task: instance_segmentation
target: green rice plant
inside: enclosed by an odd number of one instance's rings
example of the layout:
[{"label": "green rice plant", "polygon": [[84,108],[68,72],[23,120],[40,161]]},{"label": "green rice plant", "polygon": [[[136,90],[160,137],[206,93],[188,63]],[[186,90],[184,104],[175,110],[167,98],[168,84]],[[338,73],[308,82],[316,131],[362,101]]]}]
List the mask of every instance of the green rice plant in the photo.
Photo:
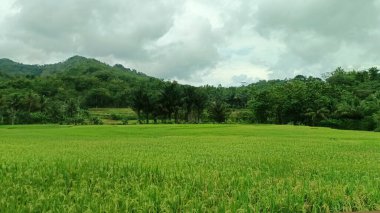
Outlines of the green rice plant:
[{"label": "green rice plant", "polygon": [[368,132],[334,130],[326,128],[262,125],[164,125],[100,126],[67,126],[0,126],[0,212],[185,212],[340,212],[380,210],[380,133]]}]

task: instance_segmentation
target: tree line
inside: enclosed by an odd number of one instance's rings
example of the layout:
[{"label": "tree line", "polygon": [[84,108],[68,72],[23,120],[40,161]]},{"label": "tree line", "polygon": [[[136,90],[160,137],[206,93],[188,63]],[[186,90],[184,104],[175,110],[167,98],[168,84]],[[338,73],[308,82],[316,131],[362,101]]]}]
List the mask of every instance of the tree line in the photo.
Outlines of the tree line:
[{"label": "tree line", "polygon": [[345,71],[341,67],[323,77],[325,78],[308,77],[300,75],[290,79],[279,80],[261,81],[245,86],[235,87],[209,86],[195,87],[150,77],[119,65],[109,66],[94,60],[88,60],[81,58],[76,58],[54,66],[48,66],[42,70],[38,67],[32,67],[34,71],[24,75],[20,74],[12,75],[2,70],[0,65],[0,124],[23,124],[46,123],[75,124],[100,124],[99,118],[90,113],[89,108],[132,108],[136,114],[136,119],[140,124],[159,123],[245,123],[286,124],[333,127],[333,128],[367,130],[380,130],[380,76],[379,71],[376,67],[359,71]]},{"label": "tree line", "polygon": [[261,123],[290,124],[333,127],[343,129],[371,130],[380,130],[380,79],[379,70],[375,67],[361,71],[351,71],[347,72],[340,68],[327,75],[325,80],[317,78],[301,76],[297,76],[293,79],[278,81],[260,82],[251,86],[253,93],[252,97],[249,102],[249,106],[254,112],[256,122]]}]

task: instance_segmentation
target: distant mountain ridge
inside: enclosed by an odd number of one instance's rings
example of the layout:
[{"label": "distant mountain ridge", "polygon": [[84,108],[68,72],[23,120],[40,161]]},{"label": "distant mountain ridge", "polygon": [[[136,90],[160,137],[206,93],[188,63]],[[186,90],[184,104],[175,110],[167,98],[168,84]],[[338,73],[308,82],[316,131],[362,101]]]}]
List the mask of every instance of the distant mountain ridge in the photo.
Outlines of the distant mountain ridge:
[{"label": "distant mountain ridge", "polygon": [[0,59],[0,73],[13,76],[14,75],[40,75],[42,72],[41,66],[39,65],[29,65],[16,62],[6,58],[2,58],[4,59]]},{"label": "distant mountain ridge", "polygon": [[110,74],[122,75],[126,75],[130,77],[147,78],[154,78],[148,76],[144,73],[138,72],[134,69],[126,68],[122,65],[118,64],[111,66],[107,64],[94,59],[76,55],[67,59],[65,61],[53,64],[37,65],[32,65],[16,62],[6,58],[0,59],[0,73],[4,75],[13,76],[23,75],[26,76],[47,76],[65,74],[69,74],[74,76],[97,72],[100,71],[105,71],[110,72]]}]

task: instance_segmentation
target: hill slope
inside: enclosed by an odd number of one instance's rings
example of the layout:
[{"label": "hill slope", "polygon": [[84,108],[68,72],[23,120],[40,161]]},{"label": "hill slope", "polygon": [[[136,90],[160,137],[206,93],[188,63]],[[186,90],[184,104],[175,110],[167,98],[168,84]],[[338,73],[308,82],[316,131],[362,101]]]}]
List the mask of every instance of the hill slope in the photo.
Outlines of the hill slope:
[{"label": "hill slope", "polygon": [[3,58],[5,59],[0,59],[0,73],[8,75],[40,75],[42,72],[42,67],[38,65],[27,65],[20,63],[15,62],[9,59],[7,59]]},{"label": "hill slope", "polygon": [[112,66],[94,59],[92,59],[80,56],[74,56],[64,61],[55,64],[39,65],[31,65],[15,62],[9,59],[0,59],[0,75],[15,76],[26,75],[33,76],[42,76],[65,75],[70,75],[74,76],[95,74],[101,72],[104,74],[104,72],[108,72],[109,75],[115,75],[118,77],[122,77],[137,78],[142,79],[153,78],[129,68],[126,68],[119,64]]}]

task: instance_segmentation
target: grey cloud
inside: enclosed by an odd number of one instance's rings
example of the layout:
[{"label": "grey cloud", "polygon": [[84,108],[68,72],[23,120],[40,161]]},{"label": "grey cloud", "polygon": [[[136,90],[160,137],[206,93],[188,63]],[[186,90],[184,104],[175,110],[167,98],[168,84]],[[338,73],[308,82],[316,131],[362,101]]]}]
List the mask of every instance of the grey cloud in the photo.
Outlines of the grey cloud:
[{"label": "grey cloud", "polygon": [[74,0],[60,1],[38,0],[30,1],[20,0],[16,2],[16,7],[20,7],[20,12],[13,17],[8,31],[8,35],[23,41],[29,45],[37,48],[41,48],[50,52],[58,51],[67,52],[79,52],[94,56],[100,56],[114,54],[118,57],[127,57],[131,58],[142,55],[144,42],[156,39],[165,34],[172,24],[175,10],[171,4],[164,3],[163,1],[156,1],[154,5],[147,1],[95,1],[86,0],[78,1]]},{"label": "grey cloud", "polygon": [[236,84],[244,78],[250,81],[267,78],[283,78],[301,74],[319,76],[323,73],[331,71],[338,66],[349,67],[372,66],[378,64],[380,41],[380,0],[359,1],[329,0],[293,0],[289,1],[277,0],[239,0],[235,1],[221,0],[186,0],[182,1],[170,0],[96,0],[68,0],[62,1],[40,0],[4,0],[0,10],[0,57],[8,57],[22,62],[43,63],[57,62],[75,54],[98,58],[111,63],[120,63],[151,75],[162,78],[183,80],[187,82],[215,84],[215,83]]},{"label": "grey cloud", "polygon": [[109,56],[126,64],[141,68],[143,72],[159,77],[171,78],[175,77],[181,79],[189,78],[192,73],[215,64],[218,57],[217,48],[217,37],[211,28],[209,20],[197,16],[189,17],[190,21],[185,20],[185,24],[191,24],[187,33],[192,35],[192,39],[182,38],[177,35],[172,35],[176,40],[164,45],[155,44],[172,29],[176,27],[175,22],[184,11],[185,3],[179,3],[173,0],[152,1],[122,0],[113,1],[103,0],[98,1],[84,0],[79,1],[73,0],[62,1],[36,0],[17,0],[14,6],[21,10],[9,19],[7,31],[5,35],[8,39],[23,43],[26,49],[41,50],[44,54],[38,54],[41,58],[47,55],[62,53],[68,56],[76,54],[92,57],[105,58]]},{"label": "grey cloud", "polygon": [[220,37],[213,32],[210,24],[207,20],[199,18],[196,22],[196,25],[191,28],[190,37],[178,38],[172,42],[165,45],[156,47],[151,53],[155,64],[154,69],[166,78],[174,77],[180,79],[186,79],[196,72],[208,67],[208,68],[214,66],[217,62],[219,58],[217,47]]},{"label": "grey cloud", "polygon": [[290,3],[279,0],[269,0],[259,4],[258,15],[260,21],[258,25],[258,29],[271,29],[275,28],[289,30],[296,33],[301,31],[315,31],[321,34],[330,35],[334,37],[338,36],[343,39],[347,39],[373,28],[373,24],[378,24],[378,13],[377,0],[360,1],[354,0],[349,2],[341,0],[332,1],[328,0],[312,0],[306,1],[298,0],[294,0]]},{"label": "grey cloud", "polygon": [[[283,40],[288,50],[282,54],[278,63],[272,65],[273,73],[273,77],[290,77],[299,70],[303,70],[302,74],[311,75],[319,75],[324,72],[332,71],[335,66],[349,66],[361,63],[371,64],[375,63],[373,55],[380,56],[376,53],[372,51],[368,51],[373,44],[380,38],[379,32],[375,30],[380,26],[379,15],[379,1],[375,0],[365,1],[345,1],[313,0],[307,1],[295,0],[291,3],[278,0],[269,0],[259,4],[257,16],[257,24],[255,28],[262,36],[267,37],[276,33],[279,40]],[[348,58],[352,59],[352,53],[359,53],[362,49],[366,50],[366,53],[356,54],[355,60],[347,60]],[[348,46],[354,49],[344,49]]]}]

